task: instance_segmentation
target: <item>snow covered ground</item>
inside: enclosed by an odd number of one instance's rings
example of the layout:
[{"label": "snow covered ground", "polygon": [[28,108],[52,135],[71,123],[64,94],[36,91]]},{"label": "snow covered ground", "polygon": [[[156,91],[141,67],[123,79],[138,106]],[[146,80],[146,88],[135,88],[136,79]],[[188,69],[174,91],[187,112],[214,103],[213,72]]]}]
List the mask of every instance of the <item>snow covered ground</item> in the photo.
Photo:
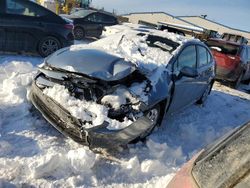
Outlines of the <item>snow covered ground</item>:
[{"label": "snow covered ground", "polygon": [[162,126],[151,135],[146,143],[139,143],[135,145],[131,145],[122,151],[114,151],[113,154],[119,160],[115,161],[108,160],[84,147],[63,136],[50,125],[32,108],[27,96],[32,79],[36,72],[36,66],[42,62],[42,59],[37,57],[14,55],[0,55],[0,187],[16,187],[14,186],[35,187],[165,187],[180,167],[184,163],[195,153],[203,147],[231,129],[240,125],[250,120],[250,96],[245,90],[250,89],[250,86],[242,86],[241,91],[234,90],[218,83],[216,83],[210,96],[204,107],[193,105],[179,113],[165,118]]}]

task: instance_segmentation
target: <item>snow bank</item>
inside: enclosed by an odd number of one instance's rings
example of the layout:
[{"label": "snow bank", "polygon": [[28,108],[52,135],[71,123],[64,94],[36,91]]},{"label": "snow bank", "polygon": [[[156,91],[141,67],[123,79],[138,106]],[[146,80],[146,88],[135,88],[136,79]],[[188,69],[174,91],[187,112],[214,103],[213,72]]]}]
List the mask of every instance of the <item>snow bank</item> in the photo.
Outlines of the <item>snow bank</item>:
[{"label": "snow bank", "polygon": [[56,101],[60,104],[66,109],[75,117],[84,121],[89,121],[94,123],[90,124],[86,123],[85,128],[90,128],[99,125],[103,124],[104,121],[108,121],[109,125],[107,128],[111,130],[116,129],[121,129],[126,127],[132,123],[133,122],[125,118],[123,122],[121,122],[109,118],[107,117],[108,111],[108,109],[103,105],[97,104],[96,102],[92,102],[84,100],[85,99],[81,100],[77,99],[69,94],[68,90],[63,86],[59,85],[56,85],[51,88],[47,88],[43,90],[43,93],[50,97]]},{"label": "snow bank", "polygon": [[69,176],[71,174],[78,174],[83,176],[91,172],[91,169],[94,165],[96,159],[96,155],[92,152],[87,149],[82,148],[78,148],[80,149],[71,150],[65,153],[48,153],[47,155],[39,157],[38,159],[28,165],[31,172],[30,175],[31,178],[40,179],[46,177],[52,176],[57,178],[61,178],[66,176],[65,175]]},{"label": "snow bank", "polygon": [[[107,109],[102,105],[98,105],[97,103],[93,102],[88,102],[84,100],[81,100],[77,99],[70,95],[68,91],[64,86],[60,85],[56,85],[53,87],[44,89],[43,93],[55,100],[71,113],[73,116],[79,119],[82,119],[86,121],[91,121],[96,125],[100,125],[104,122],[105,118],[107,115]],[[88,125],[86,125],[86,128],[88,128]]]},{"label": "snow bank", "polygon": [[144,25],[128,23],[122,23],[124,24],[110,26],[106,26],[102,34],[102,37],[107,37],[114,34],[121,33],[121,32],[134,30],[135,31],[148,31],[152,30],[148,27]]},{"label": "snow bank", "polygon": [[35,75],[35,70],[31,64],[27,62],[21,62],[13,61],[9,64],[5,65],[0,65],[0,76],[1,81],[0,84],[0,100],[5,103],[14,103],[12,104],[24,102],[24,98],[26,97],[27,91],[25,87],[29,85],[32,82],[33,78],[34,73]]}]

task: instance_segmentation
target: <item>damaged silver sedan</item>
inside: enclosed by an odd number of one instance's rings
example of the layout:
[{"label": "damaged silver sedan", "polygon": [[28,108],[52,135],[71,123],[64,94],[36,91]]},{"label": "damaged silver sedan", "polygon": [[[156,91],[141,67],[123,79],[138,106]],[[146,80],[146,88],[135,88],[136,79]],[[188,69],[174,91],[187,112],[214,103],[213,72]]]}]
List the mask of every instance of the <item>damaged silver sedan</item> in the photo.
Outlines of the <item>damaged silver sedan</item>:
[{"label": "damaged silver sedan", "polygon": [[160,125],[166,112],[173,113],[193,103],[204,103],[211,90],[214,80],[214,61],[210,51],[204,44],[197,40],[175,39],[172,34],[165,36],[152,32],[141,32],[137,31],[130,34],[118,34],[114,37],[102,39],[93,45],[75,46],[61,49],[46,59],[34,80],[30,94],[30,98],[33,104],[54,127],[77,142],[92,148],[109,148],[125,144],[143,139],[151,133],[155,126]]}]

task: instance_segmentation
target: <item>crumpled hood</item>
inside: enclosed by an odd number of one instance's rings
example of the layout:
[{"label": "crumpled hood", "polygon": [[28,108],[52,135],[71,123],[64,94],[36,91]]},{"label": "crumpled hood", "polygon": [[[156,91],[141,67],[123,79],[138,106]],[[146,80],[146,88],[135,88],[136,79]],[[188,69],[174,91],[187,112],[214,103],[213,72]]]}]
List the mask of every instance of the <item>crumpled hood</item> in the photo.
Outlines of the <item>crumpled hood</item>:
[{"label": "crumpled hood", "polygon": [[72,72],[84,74],[92,77],[107,81],[112,81],[119,80],[127,76],[136,70],[135,65],[121,58],[107,53],[99,49],[88,47],[83,47],[77,48],[77,46],[73,46],[64,48],[56,52],[50,56],[46,59],[46,63],[52,67],[61,69]]}]

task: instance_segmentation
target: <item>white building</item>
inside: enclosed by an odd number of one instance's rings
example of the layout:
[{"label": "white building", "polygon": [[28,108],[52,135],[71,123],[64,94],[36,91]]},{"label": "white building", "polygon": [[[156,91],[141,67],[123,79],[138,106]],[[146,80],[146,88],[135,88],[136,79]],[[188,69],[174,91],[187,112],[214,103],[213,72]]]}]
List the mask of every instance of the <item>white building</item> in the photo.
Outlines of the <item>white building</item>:
[{"label": "white building", "polygon": [[137,23],[141,20],[142,21],[148,22],[153,24],[157,24],[159,22],[166,22],[175,24],[179,24],[188,26],[192,26],[199,27],[205,29],[219,31],[217,32],[221,34],[224,33],[230,33],[239,35],[243,36],[248,39],[249,43],[250,41],[250,33],[249,31],[245,31],[233,28],[227,26],[202,17],[200,16],[174,16],[170,14],[163,12],[136,12],[134,13],[127,14],[122,16],[128,18],[129,22],[133,23]]}]

